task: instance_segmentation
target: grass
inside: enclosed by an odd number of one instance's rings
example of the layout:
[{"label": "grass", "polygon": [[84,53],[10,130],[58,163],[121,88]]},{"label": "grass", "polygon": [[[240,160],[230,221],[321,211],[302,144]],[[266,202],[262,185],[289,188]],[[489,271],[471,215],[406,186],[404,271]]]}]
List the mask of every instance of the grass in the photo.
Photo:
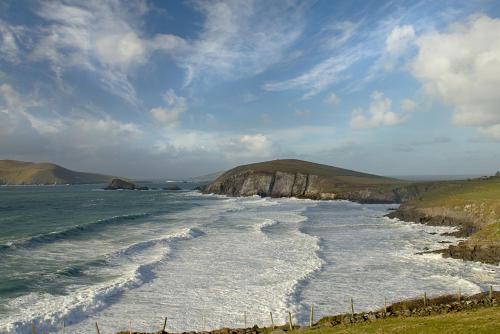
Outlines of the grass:
[{"label": "grass", "polygon": [[470,245],[500,245],[500,176],[485,179],[476,179],[460,181],[438,182],[434,184],[432,190],[406,203],[410,207],[426,210],[437,209],[450,214],[457,213],[469,218],[471,224],[475,226],[476,230],[466,242]]},{"label": "grass", "polygon": [[273,173],[276,171],[317,175],[323,177],[323,179],[330,181],[334,184],[338,185],[343,183],[348,184],[371,185],[404,183],[404,181],[394,179],[361,172],[305,161],[293,159],[285,159],[281,160],[275,160],[239,166],[227,172],[225,176],[232,174],[236,174],[242,171],[249,170],[253,170],[254,172]]},{"label": "grass", "polygon": [[367,323],[348,325],[342,325],[330,328],[323,328],[307,330],[300,330],[300,334],[351,334],[349,333],[364,334],[395,333],[418,334],[448,334],[462,333],[489,334],[500,333],[500,305],[494,307],[465,311],[425,317],[394,318],[382,319]]},{"label": "grass", "polygon": [[500,177],[493,177],[487,180],[479,180],[442,182],[435,189],[412,201],[411,204],[421,207],[444,207],[452,209],[457,208],[463,208],[469,204],[469,210],[476,210],[478,214],[494,220],[500,220]]}]

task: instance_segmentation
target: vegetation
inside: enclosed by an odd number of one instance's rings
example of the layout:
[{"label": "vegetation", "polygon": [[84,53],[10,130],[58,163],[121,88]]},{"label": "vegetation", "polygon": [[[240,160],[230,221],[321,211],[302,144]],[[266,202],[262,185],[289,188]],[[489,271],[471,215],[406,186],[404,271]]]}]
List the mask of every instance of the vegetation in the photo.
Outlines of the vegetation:
[{"label": "vegetation", "polygon": [[492,334],[500,332],[500,306],[495,307],[466,311],[423,317],[391,318],[359,324],[345,325],[329,328],[322,328],[307,330],[301,330],[300,333],[307,334],[347,334],[354,333],[358,334],[393,333],[419,334],[423,333],[430,334],[453,334],[457,333]]},{"label": "vegetation", "polygon": [[0,184],[15,185],[64,184],[78,184],[101,183],[107,182],[113,177],[106,175],[88,173],[73,171],[51,163],[35,163],[10,160],[0,160]]},{"label": "vegetation", "polygon": [[242,171],[247,170],[251,170],[255,172],[272,173],[277,171],[284,172],[317,175],[340,185],[345,184],[384,184],[405,183],[404,181],[386,177],[335,167],[301,160],[291,159],[284,159],[280,160],[275,160],[239,166],[223,174],[226,177],[232,174],[237,174]]}]

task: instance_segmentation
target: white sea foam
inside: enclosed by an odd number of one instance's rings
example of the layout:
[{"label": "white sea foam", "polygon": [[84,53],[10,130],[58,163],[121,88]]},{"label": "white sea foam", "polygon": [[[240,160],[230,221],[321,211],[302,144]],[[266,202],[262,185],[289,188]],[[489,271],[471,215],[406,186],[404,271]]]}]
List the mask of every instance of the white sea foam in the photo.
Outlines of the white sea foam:
[{"label": "white sea foam", "polygon": [[[429,294],[453,292],[461,287],[463,293],[475,293],[491,284],[499,288],[500,272],[498,267],[443,258],[438,254],[417,254],[423,251],[447,246],[439,241],[457,242],[457,238],[439,235],[451,229],[400,222],[383,217],[390,205],[363,205],[349,202],[317,201],[294,199],[231,198],[186,192],[175,195],[176,200],[192,202],[192,209],[151,218],[151,222],[135,226],[117,227],[100,235],[99,243],[80,241],[70,246],[83,249],[106,248],[106,265],[93,268],[94,274],[113,278],[84,289],[76,288],[66,296],[31,295],[16,299],[8,306],[20,312],[1,322],[14,333],[29,327],[32,320],[54,326],[65,317],[70,333],[88,333],[94,330],[94,322],[98,321],[103,332],[115,332],[126,327],[131,318],[134,331],[157,331],[164,317],[168,315],[168,331],[200,330],[228,326],[243,327],[243,311],[247,314],[248,325],[269,325],[268,313],[272,311],[276,322],[285,323],[288,310],[293,312],[295,322],[304,323],[308,315],[308,304],[315,304],[317,316],[347,312],[349,298],[354,297],[356,310],[379,307],[385,296],[391,300],[417,296],[425,291]],[[117,236],[120,232],[135,240],[128,244],[126,238]],[[53,253],[55,245],[48,244],[47,248]],[[114,242],[120,246],[109,251]]]},{"label": "white sea foam", "polygon": [[50,294],[38,294],[34,293],[12,300],[7,307],[17,311],[0,323],[0,332],[28,332],[33,323],[38,327],[42,327],[46,331],[56,330],[63,320],[68,324],[79,322],[108,306],[108,299],[119,295],[128,290],[136,288],[150,281],[154,275],[152,271],[159,262],[167,257],[170,250],[168,246],[171,242],[190,239],[202,236],[203,232],[195,228],[187,228],[174,233],[158,238],[132,244],[109,255],[108,260],[110,265],[118,263],[117,259],[124,257],[131,258],[150,248],[150,252],[146,256],[139,257],[141,261],[129,261],[128,265],[119,267],[118,278],[86,288],[75,288],[69,296],[54,296]]}]

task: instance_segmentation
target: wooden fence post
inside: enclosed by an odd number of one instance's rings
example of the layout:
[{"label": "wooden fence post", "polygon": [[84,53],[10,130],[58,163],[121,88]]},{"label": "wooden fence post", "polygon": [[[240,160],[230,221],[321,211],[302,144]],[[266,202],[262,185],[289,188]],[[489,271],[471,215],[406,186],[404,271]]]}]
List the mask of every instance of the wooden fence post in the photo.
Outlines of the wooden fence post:
[{"label": "wooden fence post", "polygon": [[493,299],[493,288],[491,284],[489,287],[489,297],[490,303]]},{"label": "wooden fence post", "polygon": [[95,323],[97,334],[101,334],[99,329],[98,324],[96,321]]},{"label": "wooden fence post", "polygon": [[289,323],[290,332],[291,331],[293,331],[293,329],[292,316],[290,311],[288,311]]},{"label": "wooden fence post", "polygon": [[427,305],[427,297],[426,292],[424,292],[423,297],[423,302],[425,308]]},{"label": "wooden fence post", "polygon": [[273,331],[275,329],[275,325],[274,324],[272,312],[270,312],[270,316],[272,329]]},{"label": "wooden fence post", "polygon": [[161,333],[165,332],[166,327],[167,323],[167,317],[165,317],[163,326],[162,331]]},{"label": "wooden fence post", "polygon": [[351,296],[350,301],[351,315],[354,319],[354,310],[353,299]]},{"label": "wooden fence post", "polygon": [[131,320],[129,320],[129,334],[132,334],[132,331]]},{"label": "wooden fence post", "polygon": [[61,333],[64,334],[65,328],[65,321],[63,320],[62,324]]},{"label": "wooden fence post", "polygon": [[32,331],[31,329],[32,334],[35,334],[35,324],[33,320],[32,325]]},{"label": "wooden fence post", "polygon": [[459,286],[458,291],[458,296],[457,294],[458,303],[461,303],[461,289]]},{"label": "wooden fence post", "polygon": [[314,319],[314,306],[312,303],[310,307],[310,312],[309,327],[312,328]]},{"label": "wooden fence post", "polygon": [[247,315],[245,310],[244,312],[244,327],[246,330],[247,326]]},{"label": "wooden fence post", "polygon": [[384,297],[384,317],[387,313],[387,299],[388,298]]}]

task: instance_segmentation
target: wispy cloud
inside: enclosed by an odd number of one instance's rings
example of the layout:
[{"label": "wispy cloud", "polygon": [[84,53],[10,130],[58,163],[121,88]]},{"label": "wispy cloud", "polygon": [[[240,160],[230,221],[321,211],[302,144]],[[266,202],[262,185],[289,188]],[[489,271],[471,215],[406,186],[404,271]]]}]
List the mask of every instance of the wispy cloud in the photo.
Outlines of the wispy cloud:
[{"label": "wispy cloud", "polygon": [[281,2],[262,2],[261,1],[216,1],[212,2],[200,1],[194,2],[194,8],[200,12],[205,18],[202,30],[197,38],[189,42],[189,47],[180,56],[177,60],[180,65],[186,69],[186,85],[202,74],[229,79],[258,74],[284,58],[285,51],[297,40],[303,29],[302,6],[297,4],[293,1]]}]

